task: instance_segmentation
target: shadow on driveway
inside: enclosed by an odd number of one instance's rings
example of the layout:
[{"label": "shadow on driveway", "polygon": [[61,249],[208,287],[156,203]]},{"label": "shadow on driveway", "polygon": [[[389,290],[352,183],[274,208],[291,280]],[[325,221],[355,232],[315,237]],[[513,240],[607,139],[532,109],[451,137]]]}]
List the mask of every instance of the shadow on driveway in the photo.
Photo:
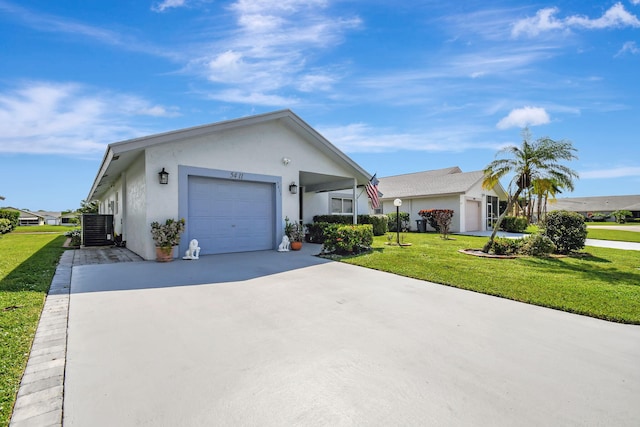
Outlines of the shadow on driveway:
[{"label": "shadow on driveway", "polygon": [[276,251],[264,251],[202,256],[199,260],[187,260],[177,259],[168,263],[149,261],[86,265],[73,267],[71,294],[80,293],[162,288],[243,281],[326,263],[331,261],[314,256],[320,252],[321,245],[305,244],[302,250],[281,253]]}]

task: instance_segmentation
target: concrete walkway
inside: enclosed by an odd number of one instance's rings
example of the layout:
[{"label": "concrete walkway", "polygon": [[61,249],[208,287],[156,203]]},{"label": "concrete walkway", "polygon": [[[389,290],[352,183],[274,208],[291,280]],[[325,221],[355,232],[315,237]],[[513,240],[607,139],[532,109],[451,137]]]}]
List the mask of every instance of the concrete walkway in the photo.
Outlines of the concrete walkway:
[{"label": "concrete walkway", "polygon": [[210,256],[194,261],[93,264],[78,251],[67,251],[61,260],[46,303],[10,426],[61,426],[63,417],[65,426],[158,425],[499,425],[637,425],[640,413],[637,397],[640,393],[640,327],[610,323],[316,258],[317,245],[306,245],[301,253],[264,252]]},{"label": "concrete walkway", "polygon": [[120,263],[143,260],[138,256],[125,248],[105,247],[85,248],[79,250],[68,250],[63,253],[59,262],[46,299],[32,346],[29,359],[22,379],[10,422],[10,427],[25,427],[29,426],[44,427],[57,427],[62,425],[63,411],[63,388],[67,349],[67,328],[72,270],[73,266],[92,264]]},{"label": "concrete walkway", "polygon": [[274,251],[201,257],[199,261],[177,261],[166,264],[147,262],[73,267],[64,404],[64,426],[207,425],[311,426],[374,425],[617,425],[636,425],[640,415],[640,327],[607,322],[311,257],[312,245],[305,245],[305,252],[283,254]]}]

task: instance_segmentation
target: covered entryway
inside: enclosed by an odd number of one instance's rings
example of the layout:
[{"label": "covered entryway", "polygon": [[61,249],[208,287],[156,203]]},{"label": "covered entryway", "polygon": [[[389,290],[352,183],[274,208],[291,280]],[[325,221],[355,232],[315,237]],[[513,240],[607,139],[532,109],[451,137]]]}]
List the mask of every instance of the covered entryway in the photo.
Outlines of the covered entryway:
[{"label": "covered entryway", "polygon": [[467,199],[465,207],[465,231],[479,231],[481,222],[480,215],[480,201],[468,200]]},{"label": "covered entryway", "polygon": [[188,236],[188,240],[197,239],[201,248],[201,255],[264,250],[274,249],[275,221],[275,186],[271,183],[232,180],[195,176],[190,176],[188,184]]}]

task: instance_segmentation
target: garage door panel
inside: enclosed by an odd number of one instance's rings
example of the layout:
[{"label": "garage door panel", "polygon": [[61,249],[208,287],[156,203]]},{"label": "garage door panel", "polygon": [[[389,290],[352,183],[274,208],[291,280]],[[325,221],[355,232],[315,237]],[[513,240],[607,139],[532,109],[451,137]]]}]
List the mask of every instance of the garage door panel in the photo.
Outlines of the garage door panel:
[{"label": "garage door panel", "polygon": [[273,249],[274,244],[275,198],[273,184],[200,177],[189,177],[189,239],[197,238],[202,249],[201,254],[211,254]]}]

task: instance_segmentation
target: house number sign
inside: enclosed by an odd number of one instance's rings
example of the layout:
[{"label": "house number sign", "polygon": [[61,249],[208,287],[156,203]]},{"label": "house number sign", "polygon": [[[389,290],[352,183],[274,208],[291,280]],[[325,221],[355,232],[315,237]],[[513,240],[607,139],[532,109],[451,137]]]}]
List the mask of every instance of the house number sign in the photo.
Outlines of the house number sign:
[{"label": "house number sign", "polygon": [[243,180],[244,176],[244,173],[240,172],[230,172],[230,175],[231,179],[238,180]]}]

